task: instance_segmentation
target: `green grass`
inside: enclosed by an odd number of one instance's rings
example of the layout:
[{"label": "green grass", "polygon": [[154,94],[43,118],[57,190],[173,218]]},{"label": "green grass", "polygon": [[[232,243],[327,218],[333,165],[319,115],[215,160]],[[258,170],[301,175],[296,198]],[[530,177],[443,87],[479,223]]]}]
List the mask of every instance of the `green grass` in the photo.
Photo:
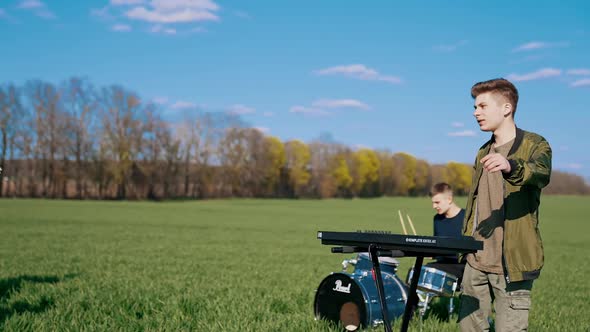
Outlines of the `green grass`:
[{"label": "green grass", "polygon": [[[317,230],[335,230],[348,231],[372,229],[402,233],[396,210],[401,209],[410,214],[419,233],[430,236],[433,211],[428,198],[386,198],[369,200],[230,200],[162,203],[25,200],[0,199],[0,328],[9,331],[338,331],[324,322],[314,320],[312,307],[315,291],[321,280],[331,272],[340,270],[342,260],[351,256],[333,254],[315,238]],[[541,230],[544,241],[546,263],[540,279],[534,283],[530,331],[588,331],[590,327],[590,263],[588,209],[590,197],[545,197],[541,209]],[[412,321],[411,331],[457,331],[456,316],[445,322],[432,316],[422,322]],[[413,262],[412,258],[403,258],[399,269],[402,280]],[[394,324],[399,329],[400,319]]]}]

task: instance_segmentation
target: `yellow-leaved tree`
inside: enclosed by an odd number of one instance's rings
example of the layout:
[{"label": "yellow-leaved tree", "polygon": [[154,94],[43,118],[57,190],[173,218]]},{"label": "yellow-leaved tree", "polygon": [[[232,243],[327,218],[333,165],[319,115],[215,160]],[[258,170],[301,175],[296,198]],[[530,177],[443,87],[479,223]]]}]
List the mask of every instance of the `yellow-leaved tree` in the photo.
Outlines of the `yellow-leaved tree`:
[{"label": "yellow-leaved tree", "polygon": [[380,162],[378,157],[374,150],[367,149],[361,149],[353,153],[353,190],[355,195],[360,196],[370,196],[376,194],[378,191],[378,186]]},{"label": "yellow-leaved tree", "polygon": [[455,195],[464,195],[468,193],[470,188],[473,169],[469,165],[455,162],[448,162],[443,173],[444,180],[453,188]]},{"label": "yellow-leaved tree", "polygon": [[272,194],[276,190],[278,185],[279,185],[281,173],[282,168],[285,166],[286,160],[285,147],[283,143],[276,137],[268,136],[265,137],[266,153],[266,157],[268,162],[267,169],[265,169],[265,180],[268,192]]},{"label": "yellow-leaved tree", "polygon": [[398,181],[396,184],[396,194],[404,196],[408,195],[413,192],[416,186],[416,175],[417,161],[415,157],[409,154],[401,152],[402,153],[396,153],[394,156],[396,171],[398,177]]},{"label": "yellow-leaved tree", "polygon": [[350,175],[350,171],[344,154],[338,154],[333,157],[332,161],[332,165],[333,165],[331,174],[333,178],[338,191],[340,195],[345,196],[349,196],[351,191],[351,187],[353,180],[352,176]]},{"label": "yellow-leaved tree", "polygon": [[286,163],[289,174],[290,183],[293,189],[293,194],[298,197],[304,192],[306,186],[309,182],[310,179],[309,164],[311,156],[309,148],[306,144],[298,140],[287,141],[285,145]]}]

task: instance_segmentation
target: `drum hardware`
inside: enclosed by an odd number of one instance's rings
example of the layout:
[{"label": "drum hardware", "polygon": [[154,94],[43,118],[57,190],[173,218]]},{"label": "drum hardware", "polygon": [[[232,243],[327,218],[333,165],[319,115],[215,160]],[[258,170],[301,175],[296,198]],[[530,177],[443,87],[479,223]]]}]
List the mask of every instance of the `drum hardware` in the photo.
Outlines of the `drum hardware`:
[{"label": "drum hardware", "polygon": [[421,320],[422,320],[426,312],[429,308],[430,301],[436,296],[435,294],[427,292],[423,292],[418,290],[417,292],[418,298],[419,296],[420,302],[418,303],[419,311],[419,315]]},{"label": "drum hardware", "polygon": [[[456,292],[458,283],[457,278],[453,275],[435,268],[426,266],[422,266],[416,293],[418,296],[419,302],[418,304],[420,317],[423,318],[430,305],[430,302],[433,298],[438,296],[449,297],[448,312],[450,316],[454,311],[454,296]],[[413,277],[414,268],[409,269],[406,281],[408,284]]]},{"label": "drum hardware", "polygon": [[357,260],[355,259],[346,259],[342,261],[342,271],[345,272],[347,271],[349,265],[351,265],[355,266],[357,264]]},{"label": "drum hardware", "polygon": [[[386,332],[391,332],[391,321],[388,315],[388,305],[383,286],[383,280],[378,257],[384,252],[395,253],[399,252],[403,255],[395,257],[415,257],[414,275],[411,280],[409,293],[414,294],[417,289],[419,277],[424,257],[462,253],[470,253],[483,249],[483,242],[475,240],[471,237],[453,238],[447,237],[407,235],[380,233],[317,231],[317,237],[323,245],[332,245],[343,246],[330,248],[332,253],[362,252],[369,251],[375,276],[374,284],[377,288],[381,307],[383,324]],[[413,306],[417,304],[414,296],[409,296],[406,301],[401,328],[402,332],[407,331],[412,314]]]}]

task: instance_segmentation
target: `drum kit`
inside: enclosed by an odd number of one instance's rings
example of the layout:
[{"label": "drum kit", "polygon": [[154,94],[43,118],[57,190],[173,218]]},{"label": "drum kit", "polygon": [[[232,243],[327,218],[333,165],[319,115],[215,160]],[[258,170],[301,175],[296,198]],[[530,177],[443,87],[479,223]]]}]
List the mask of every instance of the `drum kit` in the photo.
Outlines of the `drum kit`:
[{"label": "drum kit", "polygon": [[[377,288],[375,284],[375,274],[371,260],[368,253],[360,253],[354,258],[342,261],[342,271],[332,273],[322,280],[316,292],[314,303],[314,311],[316,319],[324,319],[341,325],[347,331],[354,331],[360,328],[379,325],[383,323],[382,315]],[[452,300],[457,290],[457,277],[433,267],[422,266],[416,293],[419,300],[418,305],[419,313],[421,320],[429,307],[430,301],[437,296],[450,297],[449,315],[454,309]],[[394,257],[379,257],[379,261],[387,305],[388,317],[392,319],[398,318],[403,315],[408,297],[409,284],[414,272],[412,267],[404,283],[397,275],[399,263]],[[353,272],[349,274],[348,269],[350,265],[354,266]]]}]

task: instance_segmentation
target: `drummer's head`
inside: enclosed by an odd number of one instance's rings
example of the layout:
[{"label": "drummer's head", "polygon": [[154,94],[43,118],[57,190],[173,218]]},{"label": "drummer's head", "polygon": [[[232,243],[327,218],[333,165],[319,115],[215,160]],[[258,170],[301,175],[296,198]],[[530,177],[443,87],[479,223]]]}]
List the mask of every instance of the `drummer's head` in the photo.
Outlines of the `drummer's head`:
[{"label": "drummer's head", "polygon": [[453,203],[453,192],[451,186],[446,183],[443,182],[433,185],[430,194],[433,208],[437,211],[437,214],[444,214],[452,207]]}]

